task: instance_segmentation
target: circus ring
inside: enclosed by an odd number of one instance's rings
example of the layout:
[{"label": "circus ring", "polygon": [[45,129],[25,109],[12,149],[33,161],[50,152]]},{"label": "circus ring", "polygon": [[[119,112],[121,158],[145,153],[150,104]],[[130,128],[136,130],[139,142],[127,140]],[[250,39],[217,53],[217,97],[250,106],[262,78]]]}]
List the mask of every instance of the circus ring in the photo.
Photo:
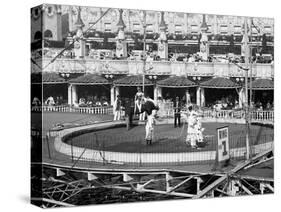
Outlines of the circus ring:
[{"label": "circus ring", "polygon": [[[69,157],[83,161],[100,163],[105,164],[118,164],[125,165],[129,164],[146,165],[190,164],[213,163],[216,158],[216,127],[229,126],[230,132],[230,155],[232,159],[244,159],[246,150],[244,130],[245,126],[242,120],[218,120],[206,119],[202,120],[205,131],[206,146],[198,150],[195,150],[187,146],[184,142],[186,132],[186,128],[174,128],[172,124],[167,121],[156,126],[156,133],[155,142],[150,146],[145,144],[143,139],[144,135],[144,125],[137,125],[127,132],[124,122],[106,122],[66,129],[58,132],[54,142],[55,150]],[[251,129],[251,153],[255,155],[273,147],[273,131],[272,126],[254,125]]]}]

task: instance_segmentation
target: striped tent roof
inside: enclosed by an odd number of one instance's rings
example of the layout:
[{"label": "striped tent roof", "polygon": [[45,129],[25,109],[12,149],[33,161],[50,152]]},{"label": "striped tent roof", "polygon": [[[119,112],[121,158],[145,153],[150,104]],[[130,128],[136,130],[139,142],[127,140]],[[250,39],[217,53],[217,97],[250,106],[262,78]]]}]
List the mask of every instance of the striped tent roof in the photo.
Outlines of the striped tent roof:
[{"label": "striped tent roof", "polygon": [[187,78],[182,76],[171,76],[167,78],[159,81],[158,80],[157,85],[158,85],[162,87],[172,87],[176,88],[183,87],[193,87],[197,86],[196,83],[193,82]]},{"label": "striped tent roof", "polygon": [[201,87],[209,88],[213,88],[228,89],[237,88],[241,86],[231,80],[226,78],[218,77],[217,78],[213,78],[209,80],[205,81],[201,83],[200,84]]},{"label": "striped tent roof", "polygon": [[252,84],[252,89],[255,90],[273,90],[274,88],[274,82],[272,80],[268,79],[257,79],[253,81]]},{"label": "striped tent roof", "polygon": [[43,72],[43,75],[42,72],[38,72],[40,73],[32,73],[31,76],[31,83],[34,84],[42,84],[40,83],[47,84],[53,84],[62,83],[66,83],[65,79],[60,76],[59,74],[51,72]]},{"label": "striped tent roof", "polygon": [[[135,75],[137,76],[128,76],[118,79],[114,81],[114,85],[123,86],[142,86],[143,84],[143,76],[139,75]],[[145,78],[144,84],[147,86],[149,85],[153,85],[153,83],[149,80]]]},{"label": "striped tent roof", "polygon": [[106,84],[110,84],[110,82],[108,80],[101,76],[94,74],[85,74],[85,75],[69,80],[69,83],[74,84],[81,84],[85,85],[88,84],[93,85]]}]

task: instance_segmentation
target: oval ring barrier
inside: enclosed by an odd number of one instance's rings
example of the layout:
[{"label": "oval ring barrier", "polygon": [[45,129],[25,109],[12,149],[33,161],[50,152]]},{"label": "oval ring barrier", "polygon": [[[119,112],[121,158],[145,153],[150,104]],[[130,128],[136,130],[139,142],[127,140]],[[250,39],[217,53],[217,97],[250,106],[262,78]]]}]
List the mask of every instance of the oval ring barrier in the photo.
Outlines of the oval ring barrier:
[{"label": "oval ring barrier", "polygon": [[[186,163],[203,162],[214,161],[216,158],[216,150],[210,151],[187,152],[171,153],[138,153],[116,152],[99,150],[83,148],[71,145],[64,142],[71,137],[90,132],[97,130],[105,129],[115,127],[123,126],[125,122],[119,121],[116,122],[97,123],[89,126],[83,126],[67,129],[60,131],[55,139],[54,144],[56,151],[74,158],[78,158],[82,161],[87,161],[112,163],[123,164],[130,164],[134,163],[139,164],[152,164],[175,163]],[[273,141],[269,141],[264,143],[251,146],[252,152],[254,155],[262,152],[273,147]],[[230,151],[231,158],[240,158],[245,157],[246,147],[239,147],[237,148],[231,148]]]}]

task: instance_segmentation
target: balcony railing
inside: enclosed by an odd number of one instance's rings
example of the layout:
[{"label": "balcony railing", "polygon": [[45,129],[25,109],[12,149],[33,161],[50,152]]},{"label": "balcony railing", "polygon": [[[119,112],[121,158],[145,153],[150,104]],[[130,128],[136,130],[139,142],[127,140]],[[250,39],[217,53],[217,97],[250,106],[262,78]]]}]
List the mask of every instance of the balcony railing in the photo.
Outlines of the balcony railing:
[{"label": "balcony railing", "polygon": [[[236,65],[229,63],[207,62],[194,62],[190,63],[186,62],[159,61],[151,61],[146,63],[146,74],[161,75],[206,76],[235,77],[243,77],[245,74],[243,70],[239,69]],[[44,71],[49,72],[56,72],[60,73],[64,72],[71,73],[96,73],[119,74],[131,74],[131,75],[143,73],[143,61],[135,60],[105,60],[83,59],[73,59],[59,58],[46,67]],[[273,78],[274,74],[274,64],[261,64],[257,63],[252,65],[252,76],[260,78]],[[52,60],[45,57],[42,63],[42,67],[45,67]]]}]

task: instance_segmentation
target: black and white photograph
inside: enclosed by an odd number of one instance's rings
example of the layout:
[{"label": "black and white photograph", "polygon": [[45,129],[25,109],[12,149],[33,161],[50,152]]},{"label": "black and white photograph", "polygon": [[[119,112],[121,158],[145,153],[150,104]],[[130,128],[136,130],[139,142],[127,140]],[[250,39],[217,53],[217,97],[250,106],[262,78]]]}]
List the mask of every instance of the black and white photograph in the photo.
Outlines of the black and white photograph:
[{"label": "black and white photograph", "polygon": [[274,88],[274,18],[268,17],[226,15],[203,13],[190,13],[187,6],[184,12],[122,8],[98,7],[78,5],[44,4],[30,8],[31,38],[30,71],[31,161],[31,203],[42,208],[67,207],[74,206],[186,199],[187,202],[196,199],[261,195],[274,193],[274,113],[275,109]]}]

